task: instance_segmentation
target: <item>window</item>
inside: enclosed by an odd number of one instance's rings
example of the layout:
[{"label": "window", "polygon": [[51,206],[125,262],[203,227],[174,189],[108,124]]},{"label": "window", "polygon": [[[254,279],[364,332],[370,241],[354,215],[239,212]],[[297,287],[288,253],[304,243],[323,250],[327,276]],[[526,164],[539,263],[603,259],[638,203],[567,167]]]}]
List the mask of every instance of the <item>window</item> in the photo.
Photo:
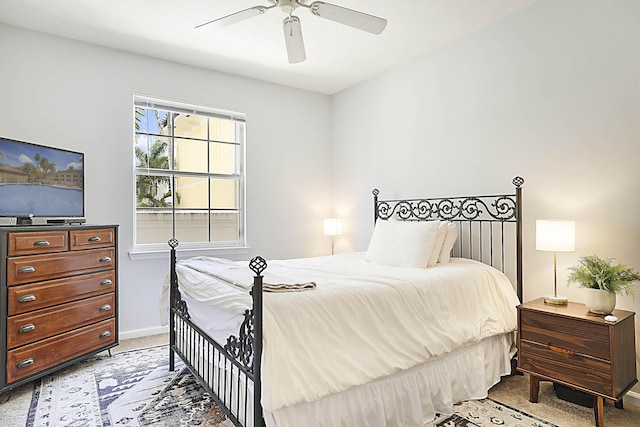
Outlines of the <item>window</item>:
[{"label": "window", "polygon": [[136,96],[134,100],[134,129],[135,207],[135,243],[137,247],[166,247],[168,239],[174,237],[180,241],[180,247],[245,247],[244,171],[245,120],[243,114]]}]

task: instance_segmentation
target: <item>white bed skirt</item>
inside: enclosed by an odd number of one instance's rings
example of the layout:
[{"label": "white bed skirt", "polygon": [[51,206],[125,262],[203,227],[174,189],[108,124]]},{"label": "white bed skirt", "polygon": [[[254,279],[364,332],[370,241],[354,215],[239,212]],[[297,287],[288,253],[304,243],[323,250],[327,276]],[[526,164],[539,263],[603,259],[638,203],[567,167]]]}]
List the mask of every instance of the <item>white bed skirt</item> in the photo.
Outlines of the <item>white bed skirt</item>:
[{"label": "white bed skirt", "polygon": [[[485,398],[489,389],[500,381],[501,376],[511,373],[511,359],[513,344],[513,332],[484,339],[479,343],[461,348],[448,355],[431,360],[417,367],[311,402],[305,402],[263,414],[267,427],[330,427],[346,426],[389,427],[423,427],[425,423],[433,420],[436,414],[451,414],[453,404],[464,400]],[[272,388],[278,384],[269,384]]]}]

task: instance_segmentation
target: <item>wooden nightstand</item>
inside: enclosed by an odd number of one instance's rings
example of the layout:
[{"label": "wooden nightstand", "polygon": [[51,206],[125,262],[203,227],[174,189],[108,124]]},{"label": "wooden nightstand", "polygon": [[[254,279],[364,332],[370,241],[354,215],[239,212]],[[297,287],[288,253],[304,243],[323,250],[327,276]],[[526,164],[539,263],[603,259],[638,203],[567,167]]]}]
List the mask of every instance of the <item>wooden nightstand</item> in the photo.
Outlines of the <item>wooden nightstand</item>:
[{"label": "wooden nightstand", "polygon": [[622,398],[637,382],[635,358],[634,312],[615,310],[612,314],[619,319],[615,322],[604,322],[604,316],[590,313],[585,305],[571,302],[567,305],[546,305],[541,298],[518,306],[518,371],[530,374],[530,402],[538,402],[539,380],[552,381],[593,395],[596,426],[600,427],[604,426],[604,399],[612,400],[617,408],[622,408]]}]

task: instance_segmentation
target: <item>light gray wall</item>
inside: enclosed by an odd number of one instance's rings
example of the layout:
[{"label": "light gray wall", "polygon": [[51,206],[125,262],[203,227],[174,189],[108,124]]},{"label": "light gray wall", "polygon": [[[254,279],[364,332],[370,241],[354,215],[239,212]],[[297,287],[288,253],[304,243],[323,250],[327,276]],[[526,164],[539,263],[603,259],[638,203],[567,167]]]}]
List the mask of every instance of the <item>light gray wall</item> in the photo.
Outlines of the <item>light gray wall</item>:
[{"label": "light gray wall", "polygon": [[[518,174],[524,177],[524,300],[529,300],[549,294],[553,288],[552,253],[535,251],[535,220],[549,217],[576,220],[576,253],[558,253],[558,290],[575,302],[585,301],[580,288],[565,286],[567,267],[575,264],[580,255],[594,254],[615,258],[640,270],[640,53],[640,3],[636,0],[545,0],[506,20],[332,97],[334,211],[346,218],[345,235],[336,241],[336,250],[366,250],[372,228],[371,189],[378,186],[385,197],[409,197],[497,193],[512,190],[511,179]],[[636,286],[636,297],[618,297],[617,307],[640,313],[640,286]],[[636,318],[636,342],[640,342],[640,314]]]},{"label": "light gray wall", "polygon": [[247,112],[247,197],[249,253],[230,258],[247,259],[255,254],[270,258],[298,257],[330,254],[330,242],[322,233],[322,219],[331,215],[330,190],[330,98],[326,96],[90,45],[7,26],[0,25],[0,136],[86,152],[86,216],[89,223],[114,223],[120,225],[120,331],[128,336],[154,331],[160,324],[158,304],[161,283],[168,269],[168,254],[156,259],[132,261],[127,254],[133,243],[134,194],[133,159],[133,92],[167,99]]}]

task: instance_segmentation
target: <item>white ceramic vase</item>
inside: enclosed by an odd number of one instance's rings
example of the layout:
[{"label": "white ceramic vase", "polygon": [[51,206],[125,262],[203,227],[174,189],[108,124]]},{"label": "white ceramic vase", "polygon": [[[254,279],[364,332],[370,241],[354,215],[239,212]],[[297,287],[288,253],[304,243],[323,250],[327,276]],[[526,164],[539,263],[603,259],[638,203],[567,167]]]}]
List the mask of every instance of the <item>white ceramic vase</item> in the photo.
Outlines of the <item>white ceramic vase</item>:
[{"label": "white ceramic vase", "polygon": [[616,293],[606,291],[599,289],[586,288],[586,299],[585,304],[590,312],[598,314],[610,314],[614,310],[616,303]]}]

